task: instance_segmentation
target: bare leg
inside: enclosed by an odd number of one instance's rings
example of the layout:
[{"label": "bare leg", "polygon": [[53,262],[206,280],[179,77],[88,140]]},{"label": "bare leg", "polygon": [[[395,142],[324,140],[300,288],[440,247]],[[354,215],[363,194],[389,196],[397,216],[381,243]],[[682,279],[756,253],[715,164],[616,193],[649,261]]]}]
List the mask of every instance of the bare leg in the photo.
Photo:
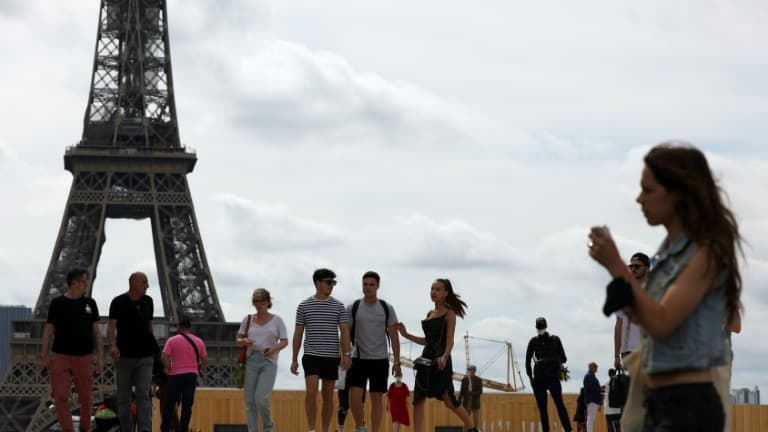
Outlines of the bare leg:
[{"label": "bare leg", "polygon": [[356,427],[362,426],[364,422],[364,413],[362,397],[363,393],[363,388],[359,387],[352,387],[351,385],[349,391],[350,395],[350,399],[349,403],[352,413],[354,421]]},{"label": "bare leg", "polygon": [[322,432],[329,432],[330,424],[334,409],[333,392],[334,392],[335,380],[322,379]]},{"label": "bare leg", "polygon": [[442,399],[446,407],[456,415],[457,415],[464,424],[464,429],[470,429],[473,427],[470,419],[465,409],[460,405],[457,407],[454,406],[451,397],[445,392]]},{"label": "bare leg", "polygon": [[424,407],[425,399],[415,403],[414,406],[414,432],[423,432],[424,411]]},{"label": "bare leg", "polygon": [[400,432],[400,423],[396,422],[394,422],[392,426],[392,432]]},{"label": "bare leg", "polygon": [[381,428],[383,413],[383,399],[382,397],[383,393],[379,392],[370,392],[371,406],[371,428],[372,432],[380,432]]},{"label": "bare leg", "polygon": [[317,399],[319,380],[319,376],[315,375],[305,377],[306,394],[305,392],[305,411],[309,430],[316,430],[317,403]]}]

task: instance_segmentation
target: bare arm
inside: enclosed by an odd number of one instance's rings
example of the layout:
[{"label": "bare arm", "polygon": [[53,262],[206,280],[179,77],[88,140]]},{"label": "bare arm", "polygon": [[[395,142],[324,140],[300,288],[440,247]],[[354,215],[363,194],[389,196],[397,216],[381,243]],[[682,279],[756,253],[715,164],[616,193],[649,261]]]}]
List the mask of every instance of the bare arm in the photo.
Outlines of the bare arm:
[{"label": "bare arm", "polygon": [[446,321],[446,344],[445,349],[443,355],[439,358],[438,365],[438,369],[442,370],[446,364],[448,358],[451,354],[454,344],[454,339],[456,320],[456,314],[452,311],[449,310],[445,315]]},{"label": "bare arm", "polygon": [[727,325],[726,328],[728,331],[739,334],[741,330],[741,315],[740,311],[737,310],[733,317]]},{"label": "bare arm", "polygon": [[110,356],[115,360],[119,360],[120,356],[119,350],[116,345],[116,325],[117,321],[113,319],[109,319],[108,324],[107,331],[107,335],[108,343],[110,347]]},{"label": "bare arm", "polygon": [[46,323],[44,327],[41,344],[40,359],[40,368],[43,369],[47,368],[48,364],[48,351],[50,347],[50,342],[52,337],[55,332],[55,327],[50,323]]},{"label": "bare arm", "polygon": [[285,348],[288,344],[288,340],[285,338],[279,340],[278,343],[269,348],[265,351],[265,357],[268,357],[275,353],[280,351]]},{"label": "bare arm", "polygon": [[413,335],[408,333],[406,328],[404,324],[401,322],[396,324],[398,330],[401,336],[410,341],[420,345],[426,345],[426,338]]},{"label": "bare arm", "polygon": [[342,353],[342,365],[344,370],[348,370],[351,366],[350,339],[350,329],[348,323],[340,323],[339,328],[341,333],[340,342],[340,346]]},{"label": "bare arm", "polygon": [[167,353],[163,352],[161,354],[161,360],[163,365],[164,371],[166,375],[169,375],[171,370],[171,358]]},{"label": "bare arm", "polygon": [[402,376],[400,361],[400,348],[399,337],[397,329],[397,324],[393,324],[388,328],[388,332],[391,343],[392,351],[394,360],[393,361],[392,374],[395,376]]},{"label": "bare arm", "polygon": [[100,329],[99,321],[95,321],[93,324],[94,342],[96,349],[96,373],[100,375],[103,371],[104,360],[103,339]]},{"label": "bare arm", "polygon": [[590,255],[607,269],[613,278],[621,278],[631,285],[634,301],[629,308],[639,323],[654,340],[664,339],[687,318],[698,305],[709,290],[713,286],[718,274],[717,266],[708,264],[712,253],[711,248],[701,244],[679,276],[675,279],[662,298],[658,302],[645,292],[641,283],[633,277],[622,260],[610,235],[603,234],[600,229],[593,228],[589,238],[595,243],[590,250]]},{"label": "bare arm", "polygon": [[290,368],[291,373],[298,376],[298,355],[301,347],[304,329],[304,325],[296,324],[292,341],[292,362]]}]

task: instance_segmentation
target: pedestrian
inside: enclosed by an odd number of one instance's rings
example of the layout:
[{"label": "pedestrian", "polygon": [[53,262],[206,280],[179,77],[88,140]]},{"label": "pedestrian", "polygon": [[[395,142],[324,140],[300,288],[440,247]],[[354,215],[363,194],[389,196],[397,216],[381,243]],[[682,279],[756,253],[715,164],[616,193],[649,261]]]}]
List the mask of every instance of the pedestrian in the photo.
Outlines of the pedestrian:
[{"label": "pedestrian", "polygon": [[467,368],[467,375],[462,379],[459,394],[459,401],[463,406],[466,412],[472,416],[474,427],[479,428],[481,425],[481,397],[483,390],[482,380],[476,374],[476,366],[470,364]]},{"label": "pedestrian", "polygon": [[346,375],[346,380],[349,386],[349,403],[355,423],[355,432],[366,432],[363,404],[363,398],[367,383],[371,404],[371,428],[373,432],[380,432],[383,414],[383,395],[387,392],[388,378],[390,372],[388,354],[388,341],[391,341],[392,351],[394,360],[391,372],[395,376],[402,376],[400,365],[400,347],[396,324],[398,322],[396,313],[392,305],[379,298],[377,294],[380,286],[380,275],[373,271],[368,271],[362,277],[363,298],[357,300],[346,308],[351,320],[352,365]]},{"label": "pedestrian", "polygon": [[424,337],[416,336],[408,333],[404,323],[398,323],[398,329],[402,337],[424,347],[421,356],[422,361],[417,363],[416,382],[414,390],[414,432],[423,432],[424,424],[424,405],[427,397],[435,398],[442,401],[447,409],[454,413],[462,422],[466,431],[477,431],[466,412],[456,398],[452,378],[453,372],[451,354],[454,344],[454,336],[457,316],[463,318],[465,314],[466,304],[454,291],[450,279],[437,279],[431,284],[430,297],[435,307],[427,313],[426,319],[422,320],[421,325],[424,332]]},{"label": "pedestrian", "polygon": [[594,425],[598,410],[600,409],[602,402],[602,394],[601,387],[597,379],[596,374],[599,366],[594,362],[590,362],[588,365],[588,371],[585,375],[583,381],[584,395],[584,399],[587,409],[587,413],[586,426],[587,432],[594,432]]},{"label": "pedestrian", "polygon": [[[168,379],[166,391],[166,399],[162,415],[161,432],[168,432],[172,429],[176,432],[188,432],[189,424],[191,417],[195,393],[198,381],[199,371],[207,365],[208,361],[206,346],[202,339],[191,333],[192,327],[190,317],[183,316],[178,319],[177,328],[178,334],[171,337],[167,340],[162,352],[162,360]],[[181,413],[178,424],[178,430],[173,428],[173,419],[176,412],[176,405],[181,402]]]},{"label": "pedestrian", "polygon": [[[640,327],[630,319],[622,310],[615,311],[616,320],[614,328],[614,368],[618,369],[623,367],[623,359],[634,351],[640,347]],[[635,279],[642,284],[645,284],[648,275],[650,271],[650,259],[645,253],[637,252],[633,254],[627,267]]]},{"label": "pedestrian", "polygon": [[[93,397],[92,393],[94,373],[101,374],[103,370],[103,345],[99,322],[100,318],[96,302],[86,295],[88,284],[88,272],[83,269],[71,269],[66,276],[67,290],[63,295],[55,298],[50,303],[41,343],[40,363],[41,369],[48,368],[56,413],[62,432],[74,432],[72,415],[69,404],[73,383],[80,403],[80,412],[89,414],[80,416],[80,431],[90,431],[90,415],[93,404]],[[50,358],[47,352],[53,337]],[[96,349],[96,358],[92,355]]]},{"label": "pedestrian", "polygon": [[107,333],[111,356],[115,364],[117,387],[118,416],[120,420],[121,430],[133,431],[133,422],[131,413],[132,393],[135,393],[136,407],[136,421],[139,432],[151,432],[152,408],[150,394],[154,357],[160,350],[153,333],[152,321],[154,312],[153,299],[145,293],[149,286],[146,274],[137,271],[130,275],[128,292],[115,297],[110,305]]},{"label": "pedestrian", "polygon": [[604,383],[603,387],[605,390],[604,397],[605,415],[607,427],[607,432],[620,432],[620,428],[621,408],[610,406],[610,397],[612,385],[616,374],[616,369],[610,368],[608,372],[609,380]]},{"label": "pedestrian", "polygon": [[395,381],[389,387],[387,394],[387,407],[390,413],[392,424],[392,432],[401,432],[401,426],[409,426],[410,422],[407,404],[407,400],[411,394],[407,384],[402,382],[402,376],[395,376]]},{"label": "pedestrian", "polygon": [[243,390],[247,416],[248,432],[258,432],[258,417],[261,416],[262,432],[272,432],[274,425],[271,415],[270,398],[276,380],[279,352],[287,346],[288,342],[287,329],[281,317],[268,311],[273,306],[270,292],[263,288],[258,288],[252,292],[251,302],[256,310],[256,314],[249,314],[244,318],[238,331],[237,340],[238,346],[248,346],[246,357],[245,376]]},{"label": "pedestrian", "polygon": [[[562,389],[560,381],[560,371],[567,359],[560,337],[551,334],[547,331],[548,327],[547,321],[543,316],[536,319],[535,325],[538,335],[530,339],[526,352],[525,368],[535,396],[543,432],[549,432],[550,428],[547,405],[547,391],[551,395],[556,407],[564,431],[572,431],[568,413],[562,398]],[[535,362],[531,368],[531,361]]]},{"label": "pedestrian", "polygon": [[318,389],[322,381],[322,407],[321,416],[322,432],[329,432],[331,418],[333,413],[333,392],[338,375],[339,359],[339,347],[342,349],[341,365],[343,370],[348,370],[351,364],[349,318],[343,303],[330,296],[337,283],[335,273],[331,270],[323,268],[313,272],[313,279],[315,294],[300,303],[297,308],[295,329],[292,342],[292,360],[290,372],[298,376],[298,355],[303,345],[302,367],[305,375],[305,413],[310,432],[316,432],[317,403]]},{"label": "pedestrian", "polygon": [[741,247],[741,240],[734,214],[723,202],[722,191],[713,177],[705,156],[699,149],[685,143],[671,142],[655,146],[646,154],[640,182],[641,191],[636,199],[649,225],[665,227],[666,236],[656,254],[645,288],[629,273],[608,230],[597,226],[591,229],[588,243],[590,256],[605,268],[614,279],[608,286],[603,312],[607,314],[625,307],[644,330],[642,334],[642,367],[647,375],[645,431],[675,431],[720,432],[724,430],[724,407],[713,383],[713,369],[727,364],[728,355],[724,323],[731,323],[740,310],[741,281],[736,254]]}]

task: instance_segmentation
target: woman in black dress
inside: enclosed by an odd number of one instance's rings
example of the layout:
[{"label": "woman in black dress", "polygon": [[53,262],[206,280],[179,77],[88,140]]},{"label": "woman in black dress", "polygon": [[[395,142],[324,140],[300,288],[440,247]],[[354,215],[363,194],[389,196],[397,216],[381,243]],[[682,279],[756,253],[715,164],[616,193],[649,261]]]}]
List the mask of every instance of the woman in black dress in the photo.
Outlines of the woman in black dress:
[{"label": "woman in black dress", "polygon": [[434,309],[428,312],[426,319],[421,322],[425,337],[419,337],[408,333],[403,323],[398,323],[398,329],[402,337],[416,343],[424,346],[421,358],[431,360],[431,366],[417,366],[416,382],[414,388],[414,432],[423,432],[423,425],[424,403],[427,397],[432,397],[443,401],[446,407],[460,418],[466,431],[478,431],[472,425],[471,420],[456,398],[452,378],[453,372],[452,368],[451,353],[454,343],[454,335],[456,323],[456,316],[464,318],[466,305],[453,290],[450,280],[446,279],[436,279],[431,286],[431,299],[434,303]]}]

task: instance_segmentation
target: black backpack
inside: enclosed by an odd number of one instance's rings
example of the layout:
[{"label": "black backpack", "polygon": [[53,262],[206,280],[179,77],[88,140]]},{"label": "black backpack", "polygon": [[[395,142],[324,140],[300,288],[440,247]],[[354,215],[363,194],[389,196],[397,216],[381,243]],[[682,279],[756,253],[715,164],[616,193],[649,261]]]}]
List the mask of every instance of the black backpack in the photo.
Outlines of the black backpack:
[{"label": "black backpack", "polygon": [[609,394],[609,407],[616,408],[622,408],[625,404],[629,393],[630,377],[626,373],[625,369],[619,367],[616,371],[616,375],[610,379],[609,386],[610,389]]},{"label": "black backpack", "polygon": [[[351,318],[352,322],[350,334],[350,340],[352,345],[356,344],[355,343],[355,332],[356,314],[359,308],[360,299],[354,301],[351,312]],[[389,320],[389,308],[386,302],[381,299],[377,299],[384,310],[385,314],[385,324],[384,328],[387,339],[391,345],[387,324]]]}]

